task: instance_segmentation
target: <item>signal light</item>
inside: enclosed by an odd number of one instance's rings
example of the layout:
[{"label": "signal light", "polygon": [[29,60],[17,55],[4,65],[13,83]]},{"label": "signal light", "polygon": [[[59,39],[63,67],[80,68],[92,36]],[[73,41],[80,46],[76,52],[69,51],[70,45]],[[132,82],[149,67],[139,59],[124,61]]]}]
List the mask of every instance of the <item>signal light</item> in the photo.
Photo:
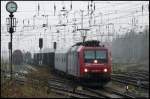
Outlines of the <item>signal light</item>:
[{"label": "signal light", "polygon": [[84,72],[88,72],[88,70],[86,69],[84,69]]},{"label": "signal light", "polygon": [[107,69],[105,67],[104,72],[107,72]]},{"label": "signal light", "polygon": [[41,49],[43,46],[43,38],[39,38],[39,48]]},{"label": "signal light", "polygon": [[54,42],[53,45],[54,45],[54,49],[56,49],[56,44],[58,43]]}]

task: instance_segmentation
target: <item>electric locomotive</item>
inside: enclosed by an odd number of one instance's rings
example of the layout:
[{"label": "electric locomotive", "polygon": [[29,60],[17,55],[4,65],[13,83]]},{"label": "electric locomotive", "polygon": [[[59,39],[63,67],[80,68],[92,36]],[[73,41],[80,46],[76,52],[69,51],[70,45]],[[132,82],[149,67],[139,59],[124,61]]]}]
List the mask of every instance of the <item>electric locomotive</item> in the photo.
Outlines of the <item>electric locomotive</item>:
[{"label": "electric locomotive", "polygon": [[100,46],[98,41],[87,41],[83,43],[82,42],[78,43],[73,46],[68,50],[64,51],[56,51],[55,56],[55,69],[59,71],[63,72],[67,75],[69,75],[73,76],[73,77],[78,79],[83,82],[86,82],[86,84],[103,85],[107,84],[111,79],[111,71],[112,73],[111,66],[111,53],[109,49],[104,46],[101,45]]}]

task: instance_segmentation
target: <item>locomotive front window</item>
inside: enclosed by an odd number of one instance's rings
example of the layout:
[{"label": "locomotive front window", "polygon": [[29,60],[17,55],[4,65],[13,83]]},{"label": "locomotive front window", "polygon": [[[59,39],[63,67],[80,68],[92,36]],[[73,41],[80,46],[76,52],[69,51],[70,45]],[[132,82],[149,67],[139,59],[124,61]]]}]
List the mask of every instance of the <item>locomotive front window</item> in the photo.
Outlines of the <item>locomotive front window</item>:
[{"label": "locomotive front window", "polygon": [[106,59],[107,57],[106,51],[96,51],[96,59]]},{"label": "locomotive front window", "polygon": [[103,63],[107,63],[108,62],[107,55],[107,51],[96,51],[96,60],[97,58],[98,62]]},{"label": "locomotive front window", "polygon": [[105,50],[85,50],[84,53],[84,59],[85,63],[94,63],[92,62],[96,59],[98,62],[99,63],[107,63],[108,59],[107,58],[107,51]]},{"label": "locomotive front window", "polygon": [[93,51],[84,51],[84,58],[87,59],[95,59],[95,52]]}]

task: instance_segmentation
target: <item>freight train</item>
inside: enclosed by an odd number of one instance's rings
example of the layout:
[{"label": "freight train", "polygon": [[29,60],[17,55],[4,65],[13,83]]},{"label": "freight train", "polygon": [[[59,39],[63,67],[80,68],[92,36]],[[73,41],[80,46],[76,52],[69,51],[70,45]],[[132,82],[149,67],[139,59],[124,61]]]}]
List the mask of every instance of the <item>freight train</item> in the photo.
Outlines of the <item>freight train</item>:
[{"label": "freight train", "polygon": [[[100,85],[104,85],[108,83],[111,79],[111,75],[112,69],[111,65],[112,63],[112,59],[110,50],[103,45],[100,45],[100,42],[95,40],[91,41],[87,41],[83,43],[81,42],[80,42],[74,45],[70,48],[66,50],[57,50],[53,52],[46,52],[38,53],[34,53],[34,60],[35,64],[43,64],[51,66],[57,73],[60,72],[68,76],[70,76],[74,78],[83,82],[85,82],[88,84]],[[39,57],[43,56],[42,57],[42,58]]]}]

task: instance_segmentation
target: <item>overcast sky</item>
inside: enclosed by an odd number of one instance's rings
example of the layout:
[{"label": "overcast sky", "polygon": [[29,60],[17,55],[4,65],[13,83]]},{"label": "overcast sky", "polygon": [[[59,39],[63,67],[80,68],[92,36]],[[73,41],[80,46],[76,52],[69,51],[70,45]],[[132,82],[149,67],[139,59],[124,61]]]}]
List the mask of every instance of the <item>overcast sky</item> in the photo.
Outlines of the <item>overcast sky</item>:
[{"label": "overcast sky", "polygon": [[[76,42],[81,41],[80,32],[78,31],[74,32],[76,33],[71,32],[75,29],[72,24],[74,23],[73,18],[75,17],[77,21],[75,22],[80,23],[81,23],[81,10],[84,10],[83,15],[84,15],[83,22],[83,28],[89,28],[89,22],[90,16],[86,15],[88,14],[88,2],[90,5],[90,1],[72,1],[72,10],[70,10],[71,1],[16,1],[16,2],[18,6],[17,12],[14,13],[14,16],[17,20],[17,30],[13,35],[13,49],[19,49],[27,51],[28,50],[32,52],[35,52],[39,50],[38,45],[38,41],[39,37],[45,38],[44,39],[44,48],[53,48],[53,43],[55,40],[58,44],[58,48],[65,48],[70,46]],[[104,25],[100,27],[96,26],[89,29],[91,30],[87,32],[87,39],[96,39],[101,40],[101,37],[96,35],[100,34],[107,35],[108,32],[114,34],[122,34],[132,28],[132,21],[135,17],[135,23],[137,26],[137,30],[139,30],[140,32],[141,26],[149,25],[149,15],[148,8],[149,2],[147,1],[94,1],[93,4],[95,3],[95,9],[94,14],[95,18],[92,18],[91,23],[93,25]],[[7,52],[8,46],[8,42],[10,41],[9,34],[7,31],[6,24],[6,19],[9,15],[9,14],[6,10],[5,6],[8,1],[1,1],[1,50],[6,50]],[[61,17],[60,19],[59,15],[61,11],[63,6],[65,6],[67,11],[68,11],[68,15],[65,17]],[[46,23],[46,19],[41,15],[48,15],[48,26],[47,28],[43,28],[41,24]],[[66,23],[67,25],[66,27],[56,27],[60,21],[61,19],[62,23]],[[35,28],[33,29],[34,22],[33,21],[33,16],[35,16],[36,14],[35,21]],[[105,24],[111,24],[109,28],[109,31]],[[55,17],[54,14],[54,3],[56,7]],[[40,8],[38,17],[38,5],[39,3]],[[81,29],[81,24],[78,24],[77,27]],[[60,30],[60,33],[57,33],[57,30]],[[24,27],[23,26],[29,26],[27,27],[22,28]],[[142,9],[142,4],[143,6],[143,12]],[[24,19],[24,23],[23,25],[23,21]],[[68,19],[68,23],[65,22],[67,22]]]}]

